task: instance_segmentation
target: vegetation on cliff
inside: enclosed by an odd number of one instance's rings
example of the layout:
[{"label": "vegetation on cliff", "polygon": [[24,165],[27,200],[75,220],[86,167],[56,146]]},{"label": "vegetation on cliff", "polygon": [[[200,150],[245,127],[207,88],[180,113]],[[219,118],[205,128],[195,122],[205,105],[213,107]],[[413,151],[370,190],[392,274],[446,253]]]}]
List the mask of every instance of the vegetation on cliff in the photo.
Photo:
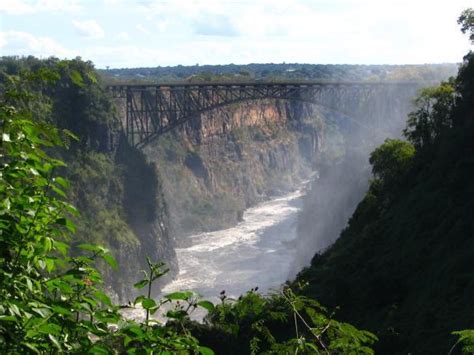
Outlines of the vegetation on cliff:
[{"label": "vegetation on cliff", "polygon": [[[145,255],[162,258],[173,250],[165,251],[167,237],[167,213],[164,201],[160,196],[159,181],[153,166],[147,163],[144,154],[129,146],[127,140],[120,133],[120,123],[114,113],[114,109],[99,81],[91,63],[80,60],[60,61],[54,58],[40,60],[33,57],[21,58],[4,57],[0,61],[0,83],[3,92],[21,78],[32,77],[48,74],[48,81],[42,80],[21,81],[22,90],[36,97],[28,103],[32,120],[52,124],[58,128],[67,129],[79,139],[71,141],[69,149],[59,148],[49,149],[54,156],[63,160],[68,164],[67,170],[63,167],[61,172],[71,181],[69,199],[81,212],[80,218],[74,218],[77,225],[77,239],[83,242],[99,243],[110,249],[121,263],[141,263],[143,267]],[[137,276],[136,271],[125,270],[120,274],[106,274],[107,281],[121,297],[125,297],[129,288],[127,284]]]},{"label": "vegetation on cliff", "polygon": [[[448,353],[455,341],[452,330],[473,327],[474,272],[473,240],[474,220],[474,159],[474,53],[468,53],[457,77],[437,87],[423,90],[415,102],[416,108],[410,116],[404,133],[408,141],[388,140],[371,154],[373,177],[369,189],[338,240],[326,251],[314,257],[310,267],[301,272],[297,279],[307,281],[310,285],[302,292],[305,296],[318,299],[331,306],[340,308],[337,314],[344,320],[375,332],[380,339],[375,348],[382,353]],[[464,340],[468,343],[469,332],[463,332]]]}]

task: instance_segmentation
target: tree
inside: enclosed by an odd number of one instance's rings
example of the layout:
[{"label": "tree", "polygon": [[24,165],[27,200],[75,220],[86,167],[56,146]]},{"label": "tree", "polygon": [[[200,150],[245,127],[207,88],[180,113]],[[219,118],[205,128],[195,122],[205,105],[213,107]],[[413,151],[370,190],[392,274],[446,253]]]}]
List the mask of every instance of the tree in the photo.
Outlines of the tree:
[{"label": "tree", "polygon": [[380,180],[383,186],[387,187],[391,187],[399,182],[409,169],[412,163],[412,159],[415,154],[415,149],[413,145],[404,141],[393,139],[387,139],[383,144],[372,152],[369,160],[372,165],[372,171],[376,179]]},{"label": "tree", "polygon": [[474,10],[471,8],[469,8],[463,11],[458,19],[458,24],[460,24],[462,33],[467,33],[469,34],[469,38],[474,45]]},{"label": "tree", "polygon": [[455,103],[455,91],[452,82],[444,83],[437,87],[426,88],[422,90],[420,95],[416,98],[414,102],[416,109],[408,115],[407,126],[403,133],[412,144],[417,148],[429,147],[433,145],[435,141],[443,132],[452,127],[453,123],[451,114]]}]

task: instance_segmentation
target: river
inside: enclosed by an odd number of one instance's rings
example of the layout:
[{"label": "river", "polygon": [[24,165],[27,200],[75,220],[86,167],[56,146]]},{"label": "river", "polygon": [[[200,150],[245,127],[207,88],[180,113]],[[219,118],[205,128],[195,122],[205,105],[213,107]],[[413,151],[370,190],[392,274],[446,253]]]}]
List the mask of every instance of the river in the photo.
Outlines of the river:
[{"label": "river", "polygon": [[228,297],[236,297],[257,286],[261,292],[265,293],[271,289],[276,289],[287,280],[295,276],[290,271],[296,257],[295,241],[297,216],[302,204],[303,191],[299,190],[262,203],[246,210],[243,217],[243,221],[234,227],[228,229],[188,236],[188,246],[176,249],[179,268],[179,273],[176,278],[165,286],[162,290],[164,294],[180,290],[193,290],[205,298],[213,301],[217,301],[220,291],[225,290]]}]

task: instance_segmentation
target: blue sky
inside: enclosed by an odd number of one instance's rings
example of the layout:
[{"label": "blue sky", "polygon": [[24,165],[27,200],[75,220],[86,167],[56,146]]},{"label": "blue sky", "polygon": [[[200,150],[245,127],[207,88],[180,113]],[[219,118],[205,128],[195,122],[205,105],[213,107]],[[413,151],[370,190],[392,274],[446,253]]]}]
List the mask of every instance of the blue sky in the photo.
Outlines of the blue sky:
[{"label": "blue sky", "polygon": [[90,0],[86,1],[62,0],[0,0],[0,55],[33,55],[41,57],[56,56],[62,58],[80,57],[93,61],[97,67],[137,67],[173,65],[288,62],[313,63],[390,64],[458,62],[471,47],[468,38],[460,33],[456,20],[462,10],[473,5],[471,0],[244,0],[136,0]]}]

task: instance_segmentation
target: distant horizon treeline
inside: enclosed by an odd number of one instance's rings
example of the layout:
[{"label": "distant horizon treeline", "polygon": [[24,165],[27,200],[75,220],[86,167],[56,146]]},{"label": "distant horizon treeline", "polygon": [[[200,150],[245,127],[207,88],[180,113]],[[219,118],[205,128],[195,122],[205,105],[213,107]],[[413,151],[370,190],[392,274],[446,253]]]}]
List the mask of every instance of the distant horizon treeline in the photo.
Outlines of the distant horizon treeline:
[{"label": "distant horizon treeline", "polygon": [[163,66],[135,68],[121,68],[97,69],[107,82],[126,81],[144,82],[169,81],[189,81],[193,82],[206,81],[219,81],[234,80],[238,81],[255,80],[280,80],[284,79],[301,80],[320,80],[373,81],[398,81],[402,80],[411,81],[438,82],[456,74],[459,63],[428,64],[378,65],[326,64],[309,64],[289,63],[275,64],[271,63],[259,64],[253,63],[242,65],[233,64],[219,65]]}]

